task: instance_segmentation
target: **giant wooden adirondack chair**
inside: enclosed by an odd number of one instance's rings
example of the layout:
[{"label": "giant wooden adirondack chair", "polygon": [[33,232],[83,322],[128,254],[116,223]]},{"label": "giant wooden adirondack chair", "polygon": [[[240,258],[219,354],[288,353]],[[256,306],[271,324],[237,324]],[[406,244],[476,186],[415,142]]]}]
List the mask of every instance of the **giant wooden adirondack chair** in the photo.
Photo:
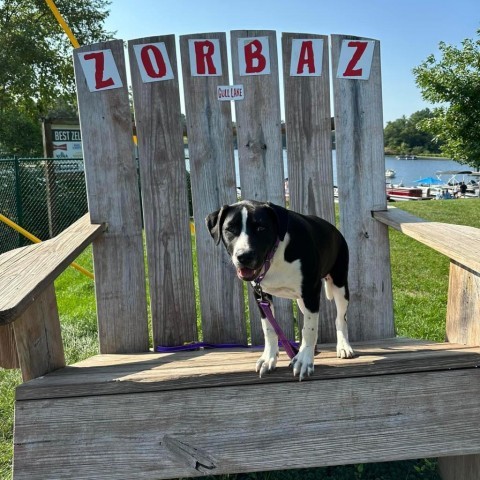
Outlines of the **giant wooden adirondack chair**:
[{"label": "giant wooden adirondack chair", "polygon": [[[195,308],[194,282],[175,42],[174,36],[151,37],[128,42],[138,143],[141,201],[132,141],[132,118],[128,95],[122,40],[81,47],[74,54],[90,213],[54,239],[7,253],[0,257],[0,329],[3,366],[14,366],[18,358],[25,382],[17,389],[14,440],[14,479],[153,479],[439,456],[444,479],[475,479],[480,469],[480,325],[480,231],[475,229],[424,221],[397,210],[386,210],[379,42],[334,34],[331,39],[337,166],[341,227],[351,249],[349,326],[358,357],[349,361],[336,359],[333,347],[321,345],[314,376],[300,383],[292,376],[285,353],[281,353],[277,371],[260,379],[253,369],[260,351],[250,348],[168,353],[149,352],[145,270],[148,274],[153,345],[174,346],[199,339]],[[224,32],[180,37],[200,293],[201,337],[208,343],[262,343],[257,308],[250,308],[249,331],[245,319],[243,291],[222,248],[215,247],[202,223],[208,212],[237,199],[230,101],[219,101],[217,87],[230,85]],[[290,208],[334,220],[328,36],[283,33],[282,39]],[[235,31],[231,33],[233,84],[241,87],[222,91],[243,98],[235,103],[241,197],[285,203],[276,36],[272,31]],[[387,224],[451,257],[446,344],[395,338]],[[53,280],[90,242],[93,246],[100,355],[65,368]],[[320,342],[334,342],[333,306],[323,301]],[[276,312],[288,336],[294,337],[291,304],[279,301]],[[147,270],[144,262],[143,237],[146,241]]]}]

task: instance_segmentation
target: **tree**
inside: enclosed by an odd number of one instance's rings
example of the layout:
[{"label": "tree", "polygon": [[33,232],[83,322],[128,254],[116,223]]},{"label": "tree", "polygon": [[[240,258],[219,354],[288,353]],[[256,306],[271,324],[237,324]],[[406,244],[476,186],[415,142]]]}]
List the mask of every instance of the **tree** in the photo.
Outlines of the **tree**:
[{"label": "tree", "polygon": [[[7,150],[11,153],[34,154],[41,154],[40,118],[47,116],[51,110],[75,110],[76,103],[71,44],[44,0],[0,0],[0,79],[0,150]],[[111,34],[103,30],[103,23],[108,14],[106,7],[110,4],[110,0],[79,0],[72,2],[65,0],[57,0],[57,6],[77,38],[80,44],[97,42],[111,38]]]},{"label": "tree", "polygon": [[393,153],[406,154],[439,153],[439,143],[435,139],[432,134],[428,132],[422,127],[423,121],[433,117],[433,114],[428,108],[423,110],[415,112],[408,119],[405,115],[394,121],[388,122],[384,130],[384,137],[386,150]]},{"label": "tree", "polygon": [[433,112],[433,117],[422,121],[422,126],[433,134],[443,143],[441,149],[443,153],[461,163],[467,164],[480,169],[480,29],[477,33],[478,39],[465,39],[461,44],[460,48],[442,42],[438,45],[442,57],[437,60],[434,55],[430,55],[423,63],[414,69],[415,78],[425,100],[439,105]]}]

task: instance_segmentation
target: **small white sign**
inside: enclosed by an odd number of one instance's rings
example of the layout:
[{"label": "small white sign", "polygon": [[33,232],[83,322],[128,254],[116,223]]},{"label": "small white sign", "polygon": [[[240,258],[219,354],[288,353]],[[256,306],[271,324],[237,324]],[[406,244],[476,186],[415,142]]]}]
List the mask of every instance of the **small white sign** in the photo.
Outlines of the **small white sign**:
[{"label": "small white sign", "polygon": [[133,46],[141,77],[144,83],[148,83],[173,79],[174,75],[164,41],[159,43],[143,44],[137,44]]},{"label": "small white sign", "polygon": [[343,40],[342,43],[338,67],[337,74],[337,78],[352,79],[367,80],[369,79],[375,44],[375,40]]},{"label": "small white sign", "polygon": [[110,89],[120,88],[123,86],[111,49],[97,51],[83,52],[78,54],[81,65],[90,91],[92,92]]},{"label": "small white sign", "polygon": [[266,75],[271,73],[270,67],[269,41],[268,37],[255,37],[251,38],[238,38],[238,50],[239,72],[240,76],[255,75]]},{"label": "small white sign", "polygon": [[322,72],[323,52],[323,39],[292,39],[292,45],[290,71],[290,76],[321,76]]},{"label": "small white sign", "polygon": [[189,50],[191,73],[192,76],[222,76],[222,70],[220,50],[220,43],[218,39],[189,39]]},{"label": "small white sign", "polygon": [[244,99],[244,89],[243,85],[233,85],[229,86],[217,86],[217,99],[220,101],[235,101]]}]

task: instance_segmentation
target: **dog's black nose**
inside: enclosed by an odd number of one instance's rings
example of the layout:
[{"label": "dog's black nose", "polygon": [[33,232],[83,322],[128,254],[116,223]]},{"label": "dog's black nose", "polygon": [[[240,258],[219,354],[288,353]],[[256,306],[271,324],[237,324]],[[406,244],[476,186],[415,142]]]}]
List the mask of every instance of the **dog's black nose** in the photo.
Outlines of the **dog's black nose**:
[{"label": "dog's black nose", "polygon": [[239,262],[243,265],[249,267],[255,264],[255,255],[253,251],[251,250],[239,250],[236,255],[238,262]]}]

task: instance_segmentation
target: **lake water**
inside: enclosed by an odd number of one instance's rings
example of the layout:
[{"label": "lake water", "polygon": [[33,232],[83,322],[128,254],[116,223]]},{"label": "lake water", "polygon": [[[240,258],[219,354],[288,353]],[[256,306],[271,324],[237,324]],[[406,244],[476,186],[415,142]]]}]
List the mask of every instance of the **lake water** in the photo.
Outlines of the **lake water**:
[{"label": "lake water", "polygon": [[[410,186],[415,185],[415,180],[427,177],[436,177],[436,172],[440,171],[457,170],[472,170],[468,166],[460,164],[452,160],[433,158],[424,158],[413,160],[400,160],[393,156],[385,156],[385,168],[395,170],[396,174],[391,181],[395,184],[402,183],[406,186]],[[288,163],[287,154],[286,150],[283,150],[284,176],[288,178],[288,171],[287,167]],[[235,150],[236,177],[237,183],[240,187],[239,169],[238,164],[238,151]],[[336,185],[336,152],[333,150],[333,170],[334,182]],[[441,179],[447,181],[449,176],[444,174]],[[187,169],[190,170],[189,163],[187,159]],[[188,150],[186,154],[188,159]]]}]

